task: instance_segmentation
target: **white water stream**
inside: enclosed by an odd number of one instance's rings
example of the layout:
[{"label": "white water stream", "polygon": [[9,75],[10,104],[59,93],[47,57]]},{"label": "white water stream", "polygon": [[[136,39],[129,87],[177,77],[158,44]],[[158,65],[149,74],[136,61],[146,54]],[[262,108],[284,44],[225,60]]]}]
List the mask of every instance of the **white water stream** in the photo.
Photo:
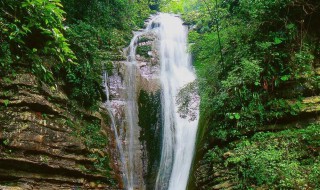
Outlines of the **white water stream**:
[{"label": "white water stream", "polygon": [[195,80],[195,76],[194,71],[191,65],[191,60],[190,56],[187,52],[187,29],[180,18],[169,14],[160,14],[159,19],[160,26],[158,30],[160,38],[160,49],[161,73],[162,95],[162,112],[164,120],[163,125],[162,155],[156,183],[156,190],[185,190],[187,185],[191,165],[194,151],[198,120],[191,121],[187,118],[181,118],[178,112],[178,108],[175,102],[179,90],[187,84]]},{"label": "white water stream", "polygon": [[107,100],[105,103],[109,116],[110,116],[112,129],[114,131],[116,143],[118,148],[120,157],[121,165],[121,169],[123,173],[122,178],[123,178],[123,182],[125,186],[128,186],[128,169],[126,163],[124,151],[121,140],[120,141],[120,136],[118,135],[118,131],[116,125],[115,119],[113,114],[110,99],[110,94],[108,84],[108,75],[107,71],[104,71],[103,76],[103,80],[104,84],[103,84],[105,88],[105,92]]},{"label": "white water stream", "polygon": [[151,20],[145,30],[134,33],[134,37],[132,39],[128,48],[127,69],[126,83],[127,99],[126,120],[127,118],[128,128],[126,138],[128,142],[127,148],[127,152],[128,182],[127,186],[127,190],[140,189],[138,190],[145,189],[145,185],[142,184],[143,178],[142,169],[141,171],[142,166],[142,162],[137,151],[141,149],[141,145],[139,139],[140,131],[138,125],[138,111],[136,93],[137,95],[136,82],[137,63],[136,56],[136,51],[138,44],[138,40],[140,36],[145,34],[152,29],[152,20]]}]

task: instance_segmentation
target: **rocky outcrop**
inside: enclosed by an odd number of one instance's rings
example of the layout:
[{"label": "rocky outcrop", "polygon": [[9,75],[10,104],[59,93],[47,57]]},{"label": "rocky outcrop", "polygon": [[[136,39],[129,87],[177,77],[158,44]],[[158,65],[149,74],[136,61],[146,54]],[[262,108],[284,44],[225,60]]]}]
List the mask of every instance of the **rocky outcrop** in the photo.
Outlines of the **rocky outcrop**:
[{"label": "rocky outcrop", "polygon": [[102,107],[99,112],[94,112],[90,113],[71,106],[70,101],[58,86],[50,87],[45,84],[38,83],[35,76],[29,73],[22,73],[14,76],[10,76],[1,79],[0,84],[0,158],[0,189],[112,189],[118,189],[113,185],[116,178],[114,174],[119,173],[114,160],[116,157],[116,148],[113,144],[113,137],[108,123],[108,117]]},{"label": "rocky outcrop", "polygon": [[[135,77],[135,95],[137,104],[137,117],[136,119],[138,127],[134,128],[134,138],[133,142],[135,162],[134,164],[136,181],[135,187],[141,189],[152,189],[157,172],[160,156],[160,124],[161,122],[160,117],[161,113],[160,106],[160,71],[159,58],[157,50],[158,43],[156,35],[154,32],[150,31],[138,37],[135,57],[136,63],[134,67]],[[108,83],[110,94],[110,105],[115,119],[119,137],[123,143],[127,161],[128,161],[128,155],[129,137],[130,135],[126,113],[127,108],[128,90],[128,79],[128,64],[132,64],[127,61],[114,61],[112,73],[108,78]],[[143,187],[138,186],[142,184]]]}]

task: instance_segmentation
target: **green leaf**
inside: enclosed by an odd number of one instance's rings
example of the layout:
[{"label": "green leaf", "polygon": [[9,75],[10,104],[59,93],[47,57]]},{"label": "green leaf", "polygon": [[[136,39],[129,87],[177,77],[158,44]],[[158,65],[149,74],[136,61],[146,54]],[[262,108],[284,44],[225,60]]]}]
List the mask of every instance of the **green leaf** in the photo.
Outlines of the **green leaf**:
[{"label": "green leaf", "polygon": [[291,23],[291,24],[286,25],[286,28],[288,29],[292,29],[296,26],[295,25]]},{"label": "green leaf", "polygon": [[235,114],[235,119],[239,120],[240,118],[240,114],[238,113]]},{"label": "green leaf", "polygon": [[275,37],[274,42],[275,45],[281,44],[283,42],[283,38],[281,38]]},{"label": "green leaf", "polygon": [[5,145],[8,145],[10,143],[9,139],[7,139],[3,141],[4,146]]},{"label": "green leaf", "polygon": [[8,100],[4,100],[3,102],[6,107],[7,107],[10,101]]},{"label": "green leaf", "polygon": [[29,29],[30,28],[25,25],[22,25],[22,29],[26,32],[31,32],[31,30]]},{"label": "green leaf", "polygon": [[23,2],[21,5],[22,9],[23,8],[28,6],[28,3],[27,2]]},{"label": "green leaf", "polygon": [[285,75],[280,78],[282,81],[288,81],[290,77],[290,75]]},{"label": "green leaf", "polygon": [[3,81],[8,84],[12,83],[12,80],[9,78],[5,77],[4,76]]}]

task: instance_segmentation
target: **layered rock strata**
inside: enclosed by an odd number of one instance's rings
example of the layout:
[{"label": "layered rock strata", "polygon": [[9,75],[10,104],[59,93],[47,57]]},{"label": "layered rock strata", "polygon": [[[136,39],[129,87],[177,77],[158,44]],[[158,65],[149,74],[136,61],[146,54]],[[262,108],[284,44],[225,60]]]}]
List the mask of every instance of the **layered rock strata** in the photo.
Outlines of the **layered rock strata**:
[{"label": "layered rock strata", "polygon": [[[108,123],[108,117],[102,107],[99,112],[94,112],[90,113],[70,106],[69,100],[63,92],[57,87],[50,87],[37,81],[36,77],[28,73],[22,73],[15,76],[10,76],[1,79],[0,84],[0,172],[0,189],[60,189],[115,189],[114,182],[118,168],[114,160],[116,157],[115,152],[116,148],[113,144],[113,136]],[[83,134],[88,131],[90,126],[94,126],[95,134],[102,138],[99,142],[103,144],[99,147],[89,144],[96,142],[92,138],[91,134]],[[100,163],[104,167],[97,167]]]}]

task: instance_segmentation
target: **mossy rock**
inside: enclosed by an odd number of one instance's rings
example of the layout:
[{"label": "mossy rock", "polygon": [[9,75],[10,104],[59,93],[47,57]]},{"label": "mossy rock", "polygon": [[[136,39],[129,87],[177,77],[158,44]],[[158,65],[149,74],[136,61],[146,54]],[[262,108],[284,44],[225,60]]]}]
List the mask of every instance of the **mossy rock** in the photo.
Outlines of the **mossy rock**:
[{"label": "mossy rock", "polygon": [[147,46],[138,46],[137,49],[137,55],[138,53],[141,57],[142,56],[146,58],[150,58],[151,56],[147,53],[150,51],[152,51],[152,47],[149,45],[145,45]]}]

